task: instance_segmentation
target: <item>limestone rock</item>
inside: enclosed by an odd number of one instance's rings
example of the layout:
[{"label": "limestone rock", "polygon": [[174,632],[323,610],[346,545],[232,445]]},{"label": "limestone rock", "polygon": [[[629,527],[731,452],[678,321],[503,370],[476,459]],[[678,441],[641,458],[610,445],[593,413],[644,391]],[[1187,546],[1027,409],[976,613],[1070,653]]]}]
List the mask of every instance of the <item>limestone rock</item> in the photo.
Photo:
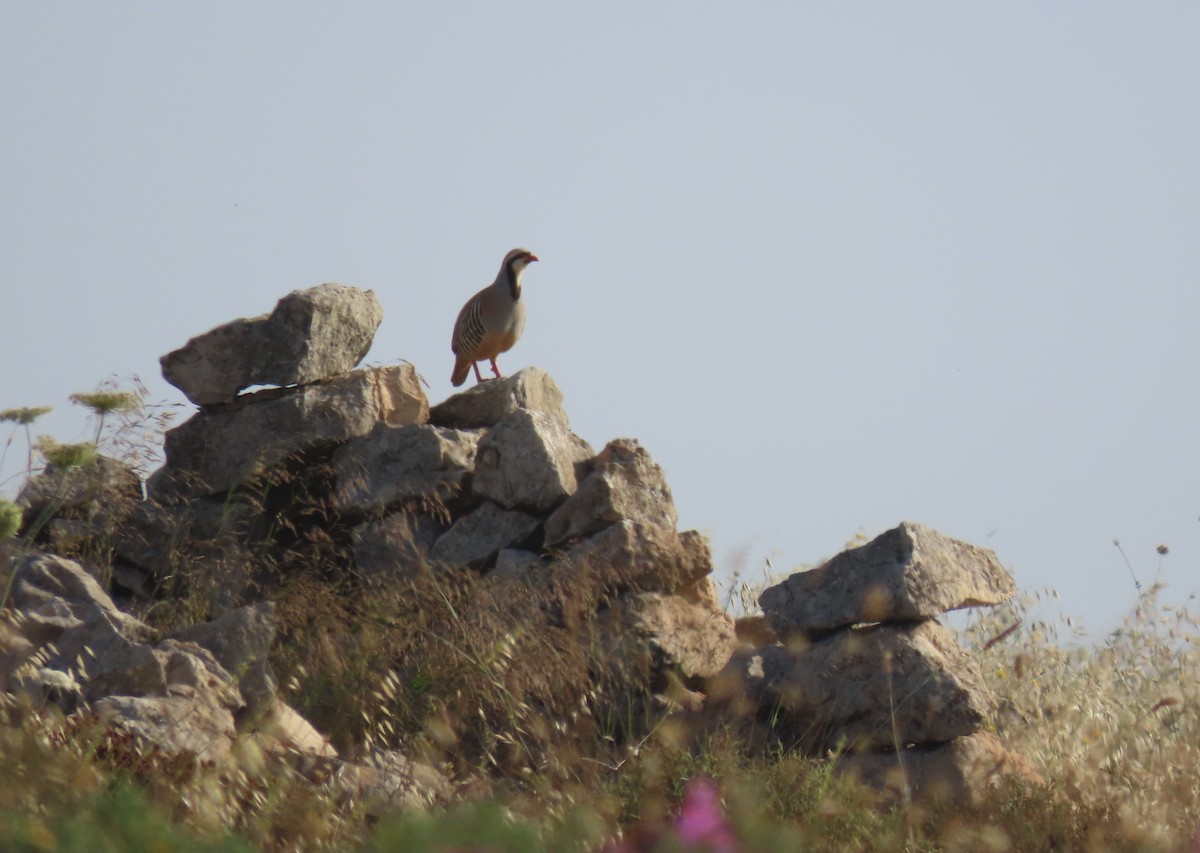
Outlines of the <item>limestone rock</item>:
[{"label": "limestone rock", "polygon": [[[934,620],[903,626],[880,625],[847,630],[807,645],[769,647],[736,653],[714,691],[728,697],[741,692],[761,710],[773,709],[775,734],[785,743],[817,755],[843,744],[854,750],[880,751],[891,747],[951,740],[978,731],[994,707],[976,662],[955,641],[952,634]],[[741,682],[741,691],[733,689],[732,682]]]},{"label": "limestone rock", "polygon": [[39,657],[45,668],[58,671],[79,682],[82,698],[91,700],[116,692],[162,694],[166,685],[166,676],[162,662],[144,642],[152,633],[147,626],[117,609],[110,598],[80,564],[53,555],[32,555],[17,566],[10,605],[14,612],[14,628],[28,643],[41,649]]},{"label": "limestone rock", "polygon": [[368,581],[380,581],[390,577],[411,576],[430,562],[432,550],[436,542],[446,531],[446,526],[430,515],[401,511],[360,524],[352,529],[351,538],[355,561],[360,577]]},{"label": "limestone rock", "polygon": [[[690,603],[700,605],[717,610],[723,609],[717,587],[712,577],[707,574],[689,583],[681,585],[674,592]],[[694,534],[700,540],[699,533],[689,532]]]},{"label": "limestone rock", "polygon": [[32,657],[36,650],[36,646],[20,633],[17,629],[6,617],[0,620],[0,692],[8,692],[15,673]]},{"label": "limestone rock", "polygon": [[[55,644],[60,655],[70,659],[80,652],[85,643],[103,644],[107,636],[118,636],[130,641],[142,641],[151,635],[150,629],[142,623],[120,611],[90,573],[79,563],[53,555],[35,554],[18,561],[12,581],[11,608],[19,615],[18,630],[33,645]],[[77,635],[74,641],[64,640],[64,634],[69,631]]]},{"label": "limestone rock", "polygon": [[360,762],[333,762],[334,768],[329,780],[330,787],[346,802],[361,803],[372,818],[377,819],[391,812],[411,810],[427,810],[436,805],[448,802],[453,791],[446,776],[432,766],[413,760],[393,751],[374,750]]},{"label": "limestone rock", "polygon": [[253,717],[267,712],[275,705],[277,682],[268,661],[268,656],[275,634],[275,605],[271,602],[261,602],[230,611],[209,622],[186,627],[171,633],[170,639],[192,642],[212,653],[218,663],[233,676],[246,702],[246,712]]},{"label": "limestone rock", "polygon": [[2,686],[4,691],[14,695],[23,695],[32,707],[40,709],[54,704],[65,714],[71,714],[78,710],[85,702],[82,686],[72,673],[46,667],[24,666],[15,670],[9,682]]},{"label": "limestone rock", "polygon": [[1004,749],[997,737],[985,731],[957,738],[946,743],[915,747],[887,753],[858,753],[844,755],[838,766],[838,771],[882,792],[883,799],[889,803],[916,801],[932,805],[939,804],[982,806],[989,802],[998,787],[1013,783],[1031,787],[1042,787],[1046,782],[1025,758]]},{"label": "limestone rock", "polygon": [[459,520],[436,541],[431,553],[431,559],[436,564],[451,566],[465,565],[475,567],[483,566],[501,549],[522,541],[536,530],[540,523],[540,519],[518,510],[506,509],[490,502],[484,502],[481,506]]},{"label": "limestone rock", "polygon": [[452,396],[431,410],[429,419],[434,425],[458,429],[470,429],[491,427],[509,415],[521,409],[542,413],[566,424],[567,417],[562,407],[562,394],[550,376],[538,367],[528,367],[509,377],[482,383]]},{"label": "limestone rock", "polygon": [[578,488],[546,521],[546,547],[554,548],[569,540],[592,534],[621,519],[633,519],[645,525],[657,526],[674,531],[677,521],[677,514],[669,488],[662,470],[635,439],[618,439],[609,443],[593,461],[591,473],[580,482]]},{"label": "limestone rock", "polygon": [[57,516],[90,521],[110,530],[142,500],[142,484],[137,474],[121,461],[100,454],[91,464],[66,468],[50,465],[42,472],[30,478],[20,492],[17,502],[23,509],[26,527],[40,527]]},{"label": "limestone rock", "polygon": [[492,574],[498,576],[502,574],[519,575],[536,566],[541,566],[543,562],[541,556],[533,551],[515,548],[505,548],[498,552]]},{"label": "limestone rock", "polygon": [[347,373],[366,355],[384,313],[373,292],[336,284],[326,284],[304,290],[297,290],[280,300],[271,314],[228,322],[192,339],[183,347],[161,358],[163,378],[181,390],[194,403],[203,406],[232,401],[242,389],[257,385],[285,386],[306,384]]},{"label": "limestone rock", "polygon": [[[204,760],[219,760],[228,755],[234,735],[234,712],[247,704],[233,678],[212,653],[194,642],[176,637],[151,645],[152,633],[148,627],[118,610],[88,572],[78,564],[52,555],[36,555],[25,558],[17,567],[11,600],[12,626],[25,643],[6,643],[6,650],[27,656],[30,646],[38,646],[36,667],[23,666],[13,673],[14,686],[43,700],[55,701],[68,712],[85,701],[113,728],[136,735],[171,755],[190,753]],[[243,636],[212,637],[209,641],[236,660],[239,645],[254,645]],[[5,662],[0,662],[0,672],[8,669]]]},{"label": "limestone rock", "polygon": [[337,483],[333,498],[333,506],[341,512],[364,513],[381,510],[412,500],[423,499],[445,503],[457,497],[469,482],[481,433],[477,431],[456,430],[419,423],[396,428],[380,424],[367,435],[353,438],[335,452],[333,463]]},{"label": "limestone rock", "polygon": [[145,501],[137,505],[114,535],[114,551],[121,559],[142,570],[151,589],[168,584],[182,573],[195,577],[201,563],[213,564],[213,575],[228,575],[230,567],[245,560],[244,545],[250,531],[260,520],[260,510],[243,502],[201,497],[182,504],[164,505],[154,501]]},{"label": "limestone rock", "polygon": [[865,545],[845,551],[817,569],[797,573],[762,593],[759,604],[778,630],[817,635],[856,623],[916,620],[936,617],[944,612],[967,607],[1000,604],[1015,595],[1016,584],[991,551],[950,538],[922,525],[905,522]]},{"label": "limestone rock", "polygon": [[301,451],[342,442],[369,433],[380,422],[396,427],[424,421],[428,414],[427,401],[414,368],[408,364],[356,371],[330,381],[289,390],[260,392],[231,407],[202,411],[166,434],[165,446],[166,464],[153,475],[148,483],[150,495],[163,503],[222,493]]},{"label": "limestone rock", "polygon": [[680,597],[655,593],[643,593],[621,597],[604,615],[601,628],[607,639],[611,661],[625,667],[675,670],[684,678],[708,678],[720,672],[730,659],[735,641],[733,619],[721,610],[693,604]]},{"label": "limestone rock", "polygon": [[680,533],[624,518],[582,541],[564,555],[563,560],[572,572],[591,578],[602,586],[612,589],[676,593],[686,590],[712,571],[711,553],[703,536],[693,530]]},{"label": "limestone rock", "polygon": [[337,758],[337,750],[313,726],[291,707],[277,699],[268,714],[259,721],[256,739],[263,748],[270,752],[290,753],[321,758]]},{"label": "limestone rock", "polygon": [[541,513],[554,508],[577,488],[577,471],[594,455],[589,445],[567,429],[564,422],[543,413],[519,410],[507,416],[488,432],[478,445],[472,489],[477,496],[492,500],[503,506]]},{"label": "limestone rock", "polygon": [[109,696],[94,703],[93,709],[110,728],[130,733],[156,747],[168,756],[193,755],[205,762],[219,763],[228,757],[236,736],[231,699],[222,699],[218,686],[205,682],[202,690],[182,683],[165,696]]}]

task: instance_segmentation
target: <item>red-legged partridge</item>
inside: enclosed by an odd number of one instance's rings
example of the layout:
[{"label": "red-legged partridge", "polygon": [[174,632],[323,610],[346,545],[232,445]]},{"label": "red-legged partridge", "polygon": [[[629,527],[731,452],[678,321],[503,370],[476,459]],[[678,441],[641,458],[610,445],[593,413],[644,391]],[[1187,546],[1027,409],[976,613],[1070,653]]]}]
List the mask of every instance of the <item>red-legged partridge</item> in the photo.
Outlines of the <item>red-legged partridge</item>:
[{"label": "red-legged partridge", "polygon": [[462,308],[455,323],[452,339],[452,350],[457,357],[450,381],[456,387],[462,385],[473,367],[478,382],[485,382],[476,362],[488,360],[496,378],[502,377],[496,362],[497,355],[509,350],[521,336],[525,319],[525,307],[521,297],[521,278],[526,267],[539,259],[528,250],[518,248],[507,252],[495,281],[474,295]]}]

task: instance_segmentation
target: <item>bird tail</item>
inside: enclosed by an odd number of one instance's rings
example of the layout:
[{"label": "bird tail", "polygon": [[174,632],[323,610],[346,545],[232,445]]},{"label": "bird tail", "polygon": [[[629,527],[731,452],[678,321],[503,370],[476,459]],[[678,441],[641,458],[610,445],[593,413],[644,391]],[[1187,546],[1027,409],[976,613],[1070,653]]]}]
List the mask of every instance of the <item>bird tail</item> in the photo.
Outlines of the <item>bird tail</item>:
[{"label": "bird tail", "polygon": [[465,381],[469,373],[471,364],[469,360],[460,358],[456,361],[454,369],[451,375],[451,382],[454,387],[461,386]]}]

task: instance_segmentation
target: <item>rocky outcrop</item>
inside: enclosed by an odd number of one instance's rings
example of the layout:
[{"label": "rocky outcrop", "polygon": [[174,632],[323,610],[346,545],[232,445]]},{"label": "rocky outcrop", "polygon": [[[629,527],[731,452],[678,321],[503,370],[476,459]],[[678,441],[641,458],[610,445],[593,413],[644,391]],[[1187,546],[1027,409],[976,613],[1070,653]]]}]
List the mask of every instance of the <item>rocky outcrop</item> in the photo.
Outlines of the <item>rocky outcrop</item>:
[{"label": "rocky outcrop", "polygon": [[311,759],[325,760],[332,772],[363,780],[355,791],[397,804],[431,803],[445,794],[447,783],[438,771],[393,753],[392,764],[402,763],[411,772],[380,775],[378,767],[340,760],[332,746],[276,694],[276,681],[266,657],[275,635],[274,607],[266,602],[227,613],[215,621],[187,627],[159,640],[147,625],[120,611],[83,565],[54,556],[34,555],[24,558],[15,569],[10,615],[0,642],[0,687],[35,708],[50,703],[84,720],[94,720],[113,733],[132,737],[169,758],[182,756],[217,765],[229,760],[236,740],[247,737],[262,751],[286,758],[304,758],[298,769],[311,769]]},{"label": "rocky outcrop", "polygon": [[[728,713],[737,718],[768,719],[773,741],[812,755],[842,754],[841,766],[864,781],[888,789],[888,767],[901,768],[908,785],[904,795],[976,802],[1007,767],[1025,766],[989,741],[987,759],[982,759],[978,739],[995,707],[977,664],[935,617],[947,610],[1000,603],[1015,594],[1015,584],[991,552],[949,538],[920,525],[904,523],[863,546],[845,551],[818,568],[795,574],[760,594],[765,623],[743,633],[759,643],[739,650],[710,686]],[[977,774],[966,765],[983,762],[990,770]]]},{"label": "rocky outcrop", "polygon": [[[597,451],[570,429],[561,393],[549,375],[535,368],[476,386],[430,408],[412,365],[356,369],[382,316],[372,294],[333,284],[285,296],[272,314],[216,328],[163,358],[164,374],[202,408],[165,436],[165,463],[143,490],[133,473],[106,459],[91,470],[47,471],[22,493],[23,506],[53,533],[36,540],[46,548],[70,534],[110,560],[102,569],[48,554],[29,556],[18,567],[10,595],[11,627],[0,621],[0,689],[83,716],[174,754],[220,764],[243,737],[372,811],[449,797],[449,784],[439,772],[387,750],[370,749],[371,760],[346,761],[319,731],[281,699],[269,661],[278,641],[276,598],[296,573],[314,597],[358,595],[366,614],[374,594],[388,592],[387,607],[425,601],[449,615],[429,631],[434,655],[457,655],[498,694],[497,725],[509,725],[514,707],[531,714],[529,730],[565,732],[584,715],[609,727],[612,739],[645,737],[649,711],[707,712],[765,723],[775,743],[813,755],[840,753],[846,771],[887,789],[891,765],[903,766],[908,786],[940,791],[941,779],[978,788],[1019,763],[980,732],[994,707],[977,667],[935,618],[946,610],[1003,602],[1015,588],[993,554],[909,523],[762,593],[763,618],[737,626],[718,604],[708,543],[697,531],[682,531],[665,474],[638,441],[620,437]],[[161,636],[117,606],[104,584],[123,602],[181,598],[207,605],[213,619]],[[388,660],[425,685],[426,660]],[[486,709],[472,703],[465,713],[486,720]],[[377,631],[397,627],[390,609]],[[476,699],[463,689],[445,701]]]}]

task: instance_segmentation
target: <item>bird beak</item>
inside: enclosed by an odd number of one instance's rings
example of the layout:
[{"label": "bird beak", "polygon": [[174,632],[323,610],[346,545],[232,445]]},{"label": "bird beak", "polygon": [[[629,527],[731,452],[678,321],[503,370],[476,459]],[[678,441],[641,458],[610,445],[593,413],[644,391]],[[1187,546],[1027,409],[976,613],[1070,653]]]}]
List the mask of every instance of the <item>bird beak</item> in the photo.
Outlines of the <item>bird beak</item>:
[{"label": "bird beak", "polygon": [[529,262],[535,262],[539,261],[539,258],[531,253],[528,257],[527,260]]}]

